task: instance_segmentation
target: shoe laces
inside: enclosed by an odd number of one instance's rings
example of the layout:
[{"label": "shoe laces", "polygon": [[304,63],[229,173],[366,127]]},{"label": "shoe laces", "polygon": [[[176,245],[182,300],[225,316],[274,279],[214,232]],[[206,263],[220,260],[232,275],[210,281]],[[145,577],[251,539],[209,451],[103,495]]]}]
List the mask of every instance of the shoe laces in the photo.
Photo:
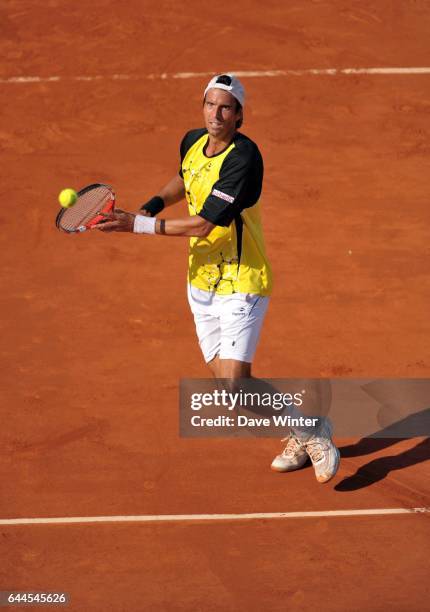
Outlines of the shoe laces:
[{"label": "shoe laces", "polygon": [[282,453],[283,456],[287,456],[291,457],[294,456],[301,447],[301,445],[299,441],[295,436],[291,435],[281,440],[283,442],[287,442],[287,444]]},{"label": "shoe laces", "polygon": [[326,447],[323,442],[319,441],[314,441],[306,443],[306,451],[310,457],[313,463],[320,461],[324,456],[324,451]]}]

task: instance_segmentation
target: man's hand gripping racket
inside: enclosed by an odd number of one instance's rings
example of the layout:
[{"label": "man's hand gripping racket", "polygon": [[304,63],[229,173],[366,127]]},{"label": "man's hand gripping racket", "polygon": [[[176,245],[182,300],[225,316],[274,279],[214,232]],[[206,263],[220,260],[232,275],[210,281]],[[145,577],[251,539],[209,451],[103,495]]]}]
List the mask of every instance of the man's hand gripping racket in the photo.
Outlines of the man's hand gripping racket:
[{"label": "man's hand gripping racket", "polygon": [[78,197],[76,202],[72,207],[66,208],[61,208],[56,218],[56,228],[67,233],[80,233],[90,229],[99,229],[103,231],[124,231],[128,232],[133,231],[133,227],[135,215],[115,208],[115,194],[110,186],[96,183],[88,186],[80,190],[77,195]]}]

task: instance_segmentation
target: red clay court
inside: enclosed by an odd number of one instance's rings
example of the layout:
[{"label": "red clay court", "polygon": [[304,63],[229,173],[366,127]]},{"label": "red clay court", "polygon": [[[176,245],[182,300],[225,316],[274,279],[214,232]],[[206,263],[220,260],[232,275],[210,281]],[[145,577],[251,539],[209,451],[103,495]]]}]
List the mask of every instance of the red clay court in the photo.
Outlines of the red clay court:
[{"label": "red clay court", "polygon": [[[265,183],[262,201],[267,248],[274,269],[275,288],[254,366],[255,375],[265,377],[430,378],[428,177],[430,169],[430,2],[423,0],[243,2],[215,4],[94,0],[90,2],[8,0],[1,6],[0,71],[2,190],[1,325],[2,389],[0,542],[1,546],[0,591],[68,591],[72,601],[66,609],[80,612],[359,611],[421,612],[429,599],[429,513],[412,510],[429,508],[429,442],[425,437],[374,444],[358,439],[336,440],[343,456],[337,477],[325,485],[317,484],[311,467],[288,475],[270,472],[270,462],[282,447],[276,439],[184,440],[178,436],[178,385],[181,378],[206,377],[185,292],[187,242],[123,235],[65,236],[54,228],[58,191],[99,181],[114,185],[118,206],[131,210],[153,195],[179,168],[179,143],[186,130],[201,126],[201,95],[210,76],[226,69],[240,74],[248,94],[243,131],[259,144],[265,163]],[[85,522],[85,517],[150,517],[149,522]],[[186,215],[185,204],[178,204],[165,215]],[[59,524],[10,520],[62,518]],[[159,520],[167,515],[181,515],[177,520]]]}]

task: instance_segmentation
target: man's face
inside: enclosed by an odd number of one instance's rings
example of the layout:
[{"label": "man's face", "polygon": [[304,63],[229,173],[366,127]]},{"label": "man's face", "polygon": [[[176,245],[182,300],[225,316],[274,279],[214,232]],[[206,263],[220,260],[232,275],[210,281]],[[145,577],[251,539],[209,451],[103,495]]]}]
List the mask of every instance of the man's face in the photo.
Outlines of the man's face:
[{"label": "man's face", "polygon": [[233,135],[236,129],[236,123],[241,116],[242,110],[236,111],[237,104],[235,98],[228,92],[222,89],[212,88],[207,92],[203,107],[203,113],[206,127],[210,135],[222,140],[227,140]]}]

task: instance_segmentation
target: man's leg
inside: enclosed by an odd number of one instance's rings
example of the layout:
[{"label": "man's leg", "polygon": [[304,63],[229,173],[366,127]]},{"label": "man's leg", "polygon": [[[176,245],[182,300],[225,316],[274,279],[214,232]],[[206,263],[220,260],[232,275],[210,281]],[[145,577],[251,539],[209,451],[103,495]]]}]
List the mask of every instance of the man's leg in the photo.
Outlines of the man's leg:
[{"label": "man's leg", "polygon": [[211,361],[207,362],[207,366],[208,366],[214,378],[218,378],[218,370],[219,358],[217,354]]},{"label": "man's leg", "polygon": [[[226,299],[225,304],[210,315],[206,308],[203,312],[200,305],[196,308],[192,299],[190,302],[194,315],[200,345],[207,363],[214,377],[218,379],[230,379],[232,386],[239,378],[251,378],[251,366],[267,306],[267,298],[257,298],[242,302]],[[310,457],[314,466],[317,479],[321,482],[326,482],[336,474],[339,462],[339,454],[331,439],[331,431],[324,428],[312,437],[301,438],[293,432],[286,438],[287,444],[283,452],[274,459],[271,468],[277,471],[290,471],[302,467]]]},{"label": "man's leg", "polygon": [[[303,431],[293,431],[283,441],[287,443],[282,453],[273,460],[271,467],[274,471],[284,472],[299,469],[305,465],[310,458],[314,467],[316,477],[319,482],[326,482],[334,476],[337,471],[339,463],[339,451],[333,443],[331,438],[332,434],[330,425],[325,417],[321,417],[321,424],[315,432]],[[208,364],[215,378],[228,379],[229,390],[236,391],[234,382],[244,378],[251,378],[251,363],[232,359],[222,359],[218,356]],[[319,389],[314,392],[314,402],[324,402],[324,393]],[[276,389],[266,383],[262,383],[265,390],[272,393],[276,393]]]},{"label": "man's leg", "polygon": [[[252,378],[251,367],[267,305],[263,297],[251,302],[227,302],[220,319],[221,329],[220,352],[211,363],[211,370],[216,378],[229,379],[229,386],[234,388],[235,382],[242,378]],[[340,455],[331,438],[331,428],[327,419],[321,416],[319,427],[313,430],[293,430],[286,439],[287,443],[283,452],[274,459],[271,466],[275,471],[290,471],[303,467],[310,457],[318,482],[326,482],[334,476],[338,468]],[[330,389],[325,389],[324,381],[310,382],[307,386],[308,397],[314,409],[314,415],[322,415]],[[278,391],[266,382],[261,381],[258,385],[261,391],[267,390],[273,394]]]},{"label": "man's leg", "polygon": [[247,378],[251,378],[251,363],[233,359],[220,359],[218,355],[211,361],[207,364],[215,378],[232,379]]}]

